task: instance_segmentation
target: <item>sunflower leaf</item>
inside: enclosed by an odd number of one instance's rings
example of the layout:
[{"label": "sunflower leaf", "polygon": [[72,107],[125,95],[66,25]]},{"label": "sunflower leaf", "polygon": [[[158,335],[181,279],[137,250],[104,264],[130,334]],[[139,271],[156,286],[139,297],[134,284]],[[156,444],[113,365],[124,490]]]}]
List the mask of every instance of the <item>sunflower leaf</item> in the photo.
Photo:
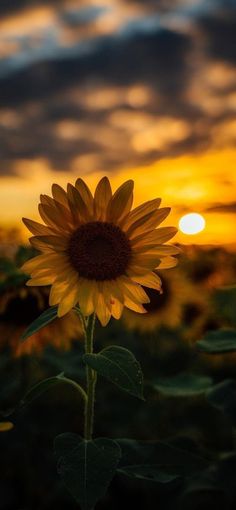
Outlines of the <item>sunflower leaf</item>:
[{"label": "sunflower leaf", "polygon": [[143,374],[139,363],[130,351],[120,346],[109,346],[101,351],[97,354],[85,354],[83,358],[86,364],[88,365],[101,375],[116,385],[121,389],[136,397],[137,397],[143,400]]},{"label": "sunflower leaf", "polygon": [[32,401],[39,397],[50,388],[54,386],[63,381],[64,374],[63,372],[55,376],[51,377],[43,380],[37,383],[30,388],[25,395],[21,401],[21,405],[24,406],[31,404]]},{"label": "sunflower leaf", "polygon": [[43,312],[37,319],[33,321],[25,331],[21,337],[21,340],[24,341],[37,332],[43,328],[57,318],[57,314],[58,306],[53,306]]},{"label": "sunflower leaf", "polygon": [[136,479],[139,483],[141,482],[155,484],[162,488],[169,487],[173,485],[176,486],[176,482],[177,483],[181,481],[181,475],[169,473],[162,469],[159,465],[151,464],[138,464],[136,465],[128,465],[117,470],[118,473],[132,479]]},{"label": "sunflower leaf", "polygon": [[55,442],[55,452],[58,458],[58,472],[68,490],[80,506],[82,510],[90,510],[94,507],[98,500],[102,498],[106,492],[106,490],[115,474],[117,466],[121,456],[121,450],[118,444],[113,440],[104,438],[100,438],[93,440],[85,440],[75,434],[65,433],[56,437]]},{"label": "sunflower leaf", "polygon": [[236,382],[232,379],[227,379],[222,382],[212,387],[207,393],[207,399],[210,404],[222,412],[229,417],[235,427],[236,423]]},{"label": "sunflower leaf", "polygon": [[122,457],[120,462],[119,469],[125,469],[129,466],[139,465],[148,466],[153,465],[166,473],[174,474],[180,476],[188,476],[203,470],[208,466],[209,460],[199,455],[199,446],[187,438],[182,438],[178,437],[167,441],[140,441],[126,438],[116,439],[122,451]]},{"label": "sunflower leaf", "polygon": [[212,354],[218,354],[230,352],[236,352],[236,330],[224,329],[220,329],[222,330],[211,331],[207,333],[201,340],[196,343],[198,350],[205,353]]},{"label": "sunflower leaf", "polygon": [[168,396],[177,397],[186,397],[201,394],[206,392],[212,384],[212,379],[206,376],[184,373],[180,373],[173,377],[159,379],[155,381],[153,387],[163,394]]}]

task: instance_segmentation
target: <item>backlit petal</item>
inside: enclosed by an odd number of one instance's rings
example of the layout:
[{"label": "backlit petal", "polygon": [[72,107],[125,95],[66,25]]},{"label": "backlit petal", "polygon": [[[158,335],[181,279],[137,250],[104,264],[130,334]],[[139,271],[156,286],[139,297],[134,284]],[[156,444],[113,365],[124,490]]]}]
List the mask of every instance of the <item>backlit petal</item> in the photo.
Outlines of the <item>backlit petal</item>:
[{"label": "backlit petal", "polygon": [[142,276],[135,276],[130,278],[137,283],[138,283],[143,286],[154,289],[159,290],[161,289],[161,285],[162,285],[160,277],[155,273],[153,272],[151,272],[147,274]]},{"label": "backlit petal", "polygon": [[132,180],[128,180],[123,184],[119,187],[113,196],[108,207],[107,214],[107,219],[115,223],[121,221],[129,212],[132,206],[133,200],[133,191],[134,183]]},{"label": "backlit petal", "polygon": [[93,197],[91,192],[85,182],[80,178],[78,178],[75,184],[76,189],[78,190],[83,201],[88,209],[90,214],[92,215],[93,213]]},{"label": "backlit petal", "polygon": [[106,218],[107,208],[110,201],[112,197],[112,192],[110,183],[108,178],[107,177],[103,177],[99,182],[96,188],[94,198],[94,211],[95,217],[97,220],[104,221]]}]

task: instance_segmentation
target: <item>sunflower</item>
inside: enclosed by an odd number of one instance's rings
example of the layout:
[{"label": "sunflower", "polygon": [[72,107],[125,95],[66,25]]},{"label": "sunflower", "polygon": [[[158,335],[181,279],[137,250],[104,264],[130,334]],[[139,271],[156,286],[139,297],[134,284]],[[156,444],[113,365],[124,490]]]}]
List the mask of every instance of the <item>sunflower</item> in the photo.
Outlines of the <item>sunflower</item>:
[{"label": "sunflower", "polygon": [[176,328],[184,323],[188,326],[192,325],[193,320],[203,312],[204,308],[204,301],[200,295],[196,296],[194,288],[179,270],[175,269],[170,272],[162,271],[162,293],[158,292],[154,289],[145,289],[150,299],[149,303],[144,305],[147,312],[144,317],[134,312],[127,310],[123,317],[125,326],[129,329],[133,330],[137,330],[141,332],[151,332],[162,326],[172,328]]},{"label": "sunflower", "polygon": [[[0,277],[0,334],[1,340],[0,342],[1,350],[9,346],[15,356],[36,353],[41,353],[48,344],[52,344],[56,348],[66,349],[70,348],[71,341],[82,336],[82,331],[77,319],[75,313],[71,312],[61,320],[56,319],[50,324],[33,335],[25,342],[20,342],[20,337],[31,322],[35,319],[44,311],[47,306],[49,291],[48,287],[33,288],[25,286],[28,276],[19,271],[13,259],[9,266],[5,260],[5,274]],[[21,258],[23,250],[25,259],[28,251],[30,255],[31,251],[21,247],[16,254],[15,259]]]},{"label": "sunflower", "polygon": [[51,285],[50,305],[58,305],[58,316],[63,317],[78,303],[84,317],[95,313],[104,327],[112,317],[119,319],[125,307],[140,313],[146,313],[143,304],[150,302],[143,286],[161,291],[161,279],[153,270],[157,268],[162,269],[176,266],[176,259],[171,256],[178,253],[179,249],[173,246],[164,244],[175,235],[178,230],[174,227],[155,228],[169,215],[170,207],[159,208],[161,199],[151,200],[131,210],[133,201],[133,181],[129,180],[122,184],[113,195],[108,177],[103,177],[97,185],[94,196],[82,179],[78,178],[74,186],[68,183],[67,192],[57,184],[52,185],[52,196],[42,195],[38,210],[45,225],[23,218],[24,223],[33,234],[30,243],[43,253],[24,264],[23,270],[32,276],[27,286]]}]

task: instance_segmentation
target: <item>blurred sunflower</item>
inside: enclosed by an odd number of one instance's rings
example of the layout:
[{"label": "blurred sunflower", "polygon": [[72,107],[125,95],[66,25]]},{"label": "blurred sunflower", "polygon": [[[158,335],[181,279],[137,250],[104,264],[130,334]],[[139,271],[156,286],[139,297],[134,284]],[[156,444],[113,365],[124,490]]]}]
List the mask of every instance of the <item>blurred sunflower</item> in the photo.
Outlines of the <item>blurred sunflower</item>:
[{"label": "blurred sunflower", "polygon": [[82,336],[82,332],[76,316],[72,312],[61,320],[57,319],[47,326],[36,333],[25,342],[21,344],[20,337],[29,324],[41,314],[47,307],[49,293],[49,289],[45,287],[35,288],[30,288],[25,286],[28,276],[22,273],[11,260],[11,265],[6,266],[9,271],[1,275],[0,286],[0,322],[1,348],[9,346],[12,350],[15,356],[19,356],[23,354],[30,354],[34,352],[38,353],[42,352],[46,345],[50,344],[61,349],[69,349],[72,340]]},{"label": "blurred sunflower", "polygon": [[133,200],[133,180],[126,181],[113,195],[108,178],[103,177],[98,184],[93,197],[89,189],[82,179],[77,179],[75,186],[68,184],[67,192],[57,184],[52,185],[52,198],[42,194],[39,212],[45,226],[29,219],[22,219],[34,236],[30,239],[31,245],[44,253],[25,263],[22,269],[30,274],[32,279],[26,284],[30,286],[52,285],[50,295],[50,305],[58,305],[58,317],[64,316],[78,303],[84,316],[88,316],[95,312],[104,327],[112,317],[119,319],[125,306],[139,313],[146,313],[143,304],[150,302],[143,286],[161,291],[161,278],[153,271],[156,267],[160,269],[175,266],[177,260],[171,256],[179,252],[178,248],[164,244],[175,235],[178,230],[174,227],[155,228],[169,215],[170,208],[159,208],[161,200],[158,198],[147,202],[131,211]]},{"label": "blurred sunflower", "polygon": [[188,322],[190,323],[194,316],[200,314],[204,306],[200,296],[195,296],[193,287],[179,270],[175,269],[170,272],[162,271],[162,292],[160,293],[152,289],[145,289],[149,297],[150,303],[144,305],[147,312],[143,317],[133,312],[127,310],[124,314],[124,324],[129,329],[135,329],[144,332],[153,331],[161,326],[165,326],[171,328],[175,328],[182,325],[185,306],[189,305],[188,316]]}]

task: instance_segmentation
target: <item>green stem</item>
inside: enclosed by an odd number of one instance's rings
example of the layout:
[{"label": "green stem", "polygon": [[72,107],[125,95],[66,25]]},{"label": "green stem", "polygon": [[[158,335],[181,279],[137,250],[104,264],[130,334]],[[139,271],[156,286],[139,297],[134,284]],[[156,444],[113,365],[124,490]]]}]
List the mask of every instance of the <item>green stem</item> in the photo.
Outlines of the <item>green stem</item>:
[{"label": "green stem", "polygon": [[[84,433],[84,438],[89,441],[92,437],[93,432],[94,412],[95,394],[95,390],[97,378],[97,373],[91,368],[87,366],[86,368],[87,386],[87,399],[85,403],[85,410]],[[95,314],[89,317],[86,325],[85,338],[85,354],[93,354],[93,339],[95,323]]]}]

